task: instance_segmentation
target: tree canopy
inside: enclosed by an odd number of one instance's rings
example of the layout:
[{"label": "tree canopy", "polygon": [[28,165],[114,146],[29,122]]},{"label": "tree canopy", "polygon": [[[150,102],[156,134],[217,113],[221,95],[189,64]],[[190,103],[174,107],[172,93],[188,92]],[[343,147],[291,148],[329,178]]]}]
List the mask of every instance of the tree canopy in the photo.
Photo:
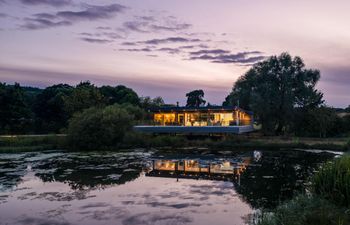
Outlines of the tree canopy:
[{"label": "tree canopy", "polygon": [[320,71],[305,68],[305,65],[300,57],[292,57],[287,53],[283,53],[278,56],[273,56],[262,62],[257,63],[242,76],[237,81],[234,85],[231,93],[227,96],[223,105],[236,105],[237,101],[242,108],[254,111],[262,125],[265,133],[274,133],[281,134],[291,129],[293,118],[296,109],[311,109],[316,107],[323,103],[323,94],[319,91],[315,87],[320,77]]},{"label": "tree canopy", "polygon": [[206,101],[204,99],[204,91],[202,90],[195,90],[186,94],[187,99],[187,103],[186,106],[195,107],[197,107],[205,105]]},{"label": "tree canopy", "polygon": [[0,133],[7,133],[12,134],[21,133],[25,133],[29,126],[31,122],[31,113],[30,109],[26,103],[25,99],[25,95],[23,90],[17,82],[15,85],[8,85],[4,83],[0,83]]}]

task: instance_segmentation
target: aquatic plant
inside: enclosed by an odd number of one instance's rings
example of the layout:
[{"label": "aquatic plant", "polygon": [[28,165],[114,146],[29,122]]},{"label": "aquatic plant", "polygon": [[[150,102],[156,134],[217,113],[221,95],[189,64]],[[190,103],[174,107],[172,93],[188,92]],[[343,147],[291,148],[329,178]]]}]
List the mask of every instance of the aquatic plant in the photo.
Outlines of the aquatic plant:
[{"label": "aquatic plant", "polygon": [[251,222],[252,225],[341,225],[350,224],[350,217],[349,213],[346,213],[347,209],[345,208],[339,207],[328,201],[318,196],[298,195],[291,200],[284,203],[271,212],[265,213],[259,213],[254,217],[254,221]]},{"label": "aquatic plant", "polygon": [[313,190],[316,194],[321,196],[339,205],[350,207],[350,156],[347,155],[328,163],[326,163],[314,177],[313,180]]}]

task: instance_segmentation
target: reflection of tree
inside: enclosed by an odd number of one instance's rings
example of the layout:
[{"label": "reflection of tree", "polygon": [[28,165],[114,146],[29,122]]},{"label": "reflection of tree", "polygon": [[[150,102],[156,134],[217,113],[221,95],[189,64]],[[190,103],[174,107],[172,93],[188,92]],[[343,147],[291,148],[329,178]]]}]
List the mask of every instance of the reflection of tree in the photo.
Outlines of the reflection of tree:
[{"label": "reflection of tree", "polygon": [[240,178],[240,185],[236,184],[236,191],[243,196],[241,197],[251,204],[253,208],[273,208],[281,201],[291,198],[297,191],[303,191],[306,182],[317,168],[319,164],[333,157],[333,155],[327,153],[316,155],[313,153],[298,151],[293,151],[287,152],[264,152],[263,156],[257,165],[250,165]]},{"label": "reflection of tree", "polygon": [[45,182],[51,182],[55,181],[68,183],[73,189],[102,188],[108,185],[122,184],[135,179],[139,176],[142,170],[142,163],[140,159],[119,157],[120,158],[110,157],[106,157],[101,154],[100,156],[74,157],[63,159],[54,159],[41,164],[36,168],[42,171],[36,173],[36,175]]},{"label": "reflection of tree", "polygon": [[0,191],[10,189],[17,185],[22,179],[26,172],[26,165],[21,164],[19,160],[5,159],[0,159]]}]

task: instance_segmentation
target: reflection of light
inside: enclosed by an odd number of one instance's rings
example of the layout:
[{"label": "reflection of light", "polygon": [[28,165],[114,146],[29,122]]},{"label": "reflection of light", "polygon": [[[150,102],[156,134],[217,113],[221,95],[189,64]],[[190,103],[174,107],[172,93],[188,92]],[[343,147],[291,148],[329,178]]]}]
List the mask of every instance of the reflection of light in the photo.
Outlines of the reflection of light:
[{"label": "reflection of light", "polygon": [[254,158],[255,161],[259,161],[261,159],[262,155],[263,154],[259,151],[255,151],[253,152]]}]

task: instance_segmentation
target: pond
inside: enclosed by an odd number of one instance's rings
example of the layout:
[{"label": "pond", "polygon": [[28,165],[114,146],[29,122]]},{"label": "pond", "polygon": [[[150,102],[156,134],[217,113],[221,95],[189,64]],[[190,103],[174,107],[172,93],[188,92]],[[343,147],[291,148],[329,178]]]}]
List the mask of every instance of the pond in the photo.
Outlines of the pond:
[{"label": "pond", "polygon": [[247,224],[255,210],[272,208],[280,202],[290,198],[296,193],[303,191],[309,182],[309,178],[317,169],[320,164],[337,156],[334,152],[290,150],[270,151],[220,151],[198,150],[193,154],[180,154],[168,153],[155,150],[134,149],[133,151],[117,152],[73,152],[51,151],[11,154],[0,154],[0,224],[59,225],[119,224],[123,225],[194,224],[203,225],[226,224],[235,225]]}]

